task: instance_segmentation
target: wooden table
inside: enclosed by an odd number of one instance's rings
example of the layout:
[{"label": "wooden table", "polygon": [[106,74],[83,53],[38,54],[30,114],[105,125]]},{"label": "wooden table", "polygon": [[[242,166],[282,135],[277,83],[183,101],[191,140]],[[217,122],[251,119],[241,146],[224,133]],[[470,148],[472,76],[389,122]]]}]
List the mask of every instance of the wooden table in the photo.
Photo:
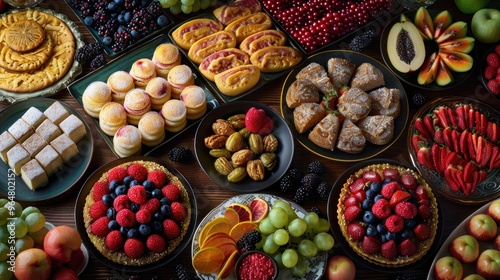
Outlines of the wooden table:
[{"label": "wooden table", "polygon": [[[51,97],[66,102],[78,110],[90,124],[92,136],[95,144],[93,157],[86,173],[73,191],[56,202],[39,206],[49,222],[58,225],[67,225],[75,227],[74,208],[78,192],[87,177],[95,170],[104,164],[117,158],[92,124],[89,117],[66,89]],[[214,183],[202,170],[195,160],[188,164],[173,164],[187,179],[195,191],[198,205],[198,224],[209,211],[227,199],[239,194],[222,188]],[[428,92],[404,84],[406,92],[409,98],[416,93],[424,93],[432,99],[451,95],[472,97],[498,108],[500,101],[491,96],[478,81],[478,66],[474,72],[462,85],[448,90]],[[348,168],[354,164],[329,160],[313,154],[297,142],[295,146],[295,156],[291,165],[307,171],[307,165],[314,160],[320,160],[328,167],[328,172],[322,178],[331,185]],[[435,242],[442,242],[455,228],[465,218],[482,205],[462,205],[448,200],[437,194],[444,222],[442,239]],[[272,82],[262,90],[242,99],[263,102],[279,113],[280,96],[285,76]],[[179,256],[176,260],[156,270],[140,274],[140,279],[150,279],[154,276],[164,279],[169,279],[175,276],[175,264],[180,263],[186,264],[191,268],[190,244]],[[89,264],[80,278],[85,279],[106,279],[111,276],[125,276],[121,271],[112,271],[91,256]],[[406,138],[407,127],[395,144],[377,157],[395,159],[403,163],[412,165],[407,151]],[[67,15],[79,26],[80,31],[84,34],[86,42],[93,42],[93,38],[64,1],[45,1],[40,7],[48,8]],[[357,279],[388,279],[395,278],[396,274],[385,273],[368,269],[361,263],[356,263],[357,272]],[[193,142],[196,127],[192,127],[169,143],[168,147],[180,146],[189,148],[194,151]],[[448,9],[456,19],[462,19],[470,23],[470,16],[465,16],[458,11],[451,0],[440,0],[431,8],[440,9]],[[422,280],[427,276],[433,256],[419,267],[409,266],[404,275],[413,275]],[[317,206],[323,211],[325,218],[327,211],[327,202],[316,197],[304,203],[304,208],[309,209],[313,206]],[[378,43],[364,53],[382,62]],[[275,194],[291,200],[294,196],[283,194],[277,185],[264,191],[270,194]],[[488,47],[478,44],[478,61]],[[332,250],[331,254],[345,254],[338,245]],[[153,156],[168,161],[166,151]],[[331,49],[346,48],[346,42],[334,45]],[[9,106],[8,102],[0,102],[0,111]],[[377,25],[379,33],[385,24],[380,19]],[[417,110],[410,108],[410,121]],[[92,71],[90,68],[85,68],[81,76]]]}]

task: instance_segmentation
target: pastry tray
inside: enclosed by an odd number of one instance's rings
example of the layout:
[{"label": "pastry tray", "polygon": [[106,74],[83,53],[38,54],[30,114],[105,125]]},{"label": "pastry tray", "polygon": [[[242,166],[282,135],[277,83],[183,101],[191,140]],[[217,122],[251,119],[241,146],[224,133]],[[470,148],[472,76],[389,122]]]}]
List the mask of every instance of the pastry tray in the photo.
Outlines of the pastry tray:
[{"label": "pastry tray", "polygon": [[[141,58],[151,58],[157,46],[164,43],[172,43],[166,35],[163,34],[156,37],[142,45],[116,58],[103,67],[81,78],[68,86],[68,90],[72,96],[76,99],[79,104],[83,107],[82,98],[83,93],[89,84],[95,81],[101,81],[106,82],[108,77],[114,72],[120,70],[126,71],[128,72],[135,61]],[[166,136],[164,141],[156,147],[148,147],[143,144],[141,155],[149,155],[156,151],[178,135],[199,122],[201,118],[197,120],[188,120],[186,127],[177,133],[166,132]],[[195,76],[195,84],[203,88],[205,92],[207,101],[207,113],[219,105],[217,100],[201,81],[197,69],[192,69]],[[113,137],[106,135],[99,126],[99,120],[95,118],[91,118],[97,130],[114,153]],[[187,64],[187,59],[182,55],[181,64]]]}]

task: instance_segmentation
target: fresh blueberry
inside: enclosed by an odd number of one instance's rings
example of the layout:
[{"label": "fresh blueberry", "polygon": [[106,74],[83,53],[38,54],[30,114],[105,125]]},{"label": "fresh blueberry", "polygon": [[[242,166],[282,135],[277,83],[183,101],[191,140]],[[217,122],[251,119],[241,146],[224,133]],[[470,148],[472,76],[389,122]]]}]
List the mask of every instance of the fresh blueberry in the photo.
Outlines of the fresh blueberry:
[{"label": "fresh blueberry", "polygon": [[118,181],[114,180],[110,182],[108,187],[110,192],[113,193],[119,184]]},{"label": "fresh blueberry", "polygon": [[139,227],[139,232],[141,236],[146,237],[150,235],[151,233],[151,229],[149,225],[147,224],[141,224]]},{"label": "fresh blueberry", "polygon": [[94,20],[92,16],[88,16],[84,18],[84,24],[89,27],[92,27],[94,24]]},{"label": "fresh blueberry", "polygon": [[154,189],[151,193],[151,194],[153,198],[157,198],[160,199],[163,195],[160,189]]},{"label": "fresh blueberry", "polygon": [[110,36],[104,36],[103,40],[103,44],[107,46],[111,46],[113,43],[113,38]]},{"label": "fresh blueberry", "polygon": [[118,7],[118,5],[114,2],[110,2],[109,4],[108,2],[107,9],[111,11],[115,11]]},{"label": "fresh blueberry", "polygon": [[160,204],[163,205],[170,205],[170,202],[168,198],[167,197],[163,197],[165,198],[160,199]]},{"label": "fresh blueberry", "polygon": [[376,193],[370,189],[369,189],[364,193],[366,193],[366,197],[370,199],[373,199],[376,195]]},{"label": "fresh blueberry", "polygon": [[380,183],[376,182],[372,182],[370,185],[370,190],[371,190],[376,193],[380,193],[381,189],[382,188]]},{"label": "fresh blueberry", "polygon": [[363,210],[369,210],[371,209],[373,205],[373,201],[371,199],[367,198],[362,202],[361,206]]},{"label": "fresh blueberry", "polygon": [[125,25],[128,22],[126,22],[124,17],[124,13],[120,13],[117,17],[117,20],[119,24]]},{"label": "fresh blueberry", "polygon": [[107,210],[106,215],[108,218],[112,220],[116,218],[116,211],[114,207],[109,207]]},{"label": "fresh blueberry", "polygon": [[123,30],[127,31],[127,27],[123,25],[120,25],[117,30],[117,33],[119,33],[123,31]]},{"label": "fresh blueberry", "polygon": [[139,211],[140,209],[140,205],[139,205],[135,203],[131,203],[130,208],[131,211],[135,213]]},{"label": "fresh blueberry", "polygon": [[125,227],[121,226],[123,227],[119,227],[121,228],[119,229],[121,234],[123,235],[121,236],[126,236],[124,237],[128,236],[128,233],[129,229]]},{"label": "fresh blueberry", "polygon": [[374,198],[373,201],[376,202],[381,199],[384,198],[381,194],[377,194]]},{"label": "fresh blueberry", "polygon": [[387,231],[386,227],[382,224],[377,224],[376,229],[377,227],[377,231],[381,234],[385,234]]},{"label": "fresh blueberry", "polygon": [[110,195],[113,200],[116,198],[116,194],[115,193],[111,193]]},{"label": "fresh blueberry", "polygon": [[116,230],[120,229],[120,226],[116,220],[110,220],[108,224],[108,228],[111,230]]},{"label": "fresh blueberry", "polygon": [[380,237],[382,243],[384,243],[388,241],[386,235],[384,234],[383,233]]},{"label": "fresh blueberry", "polygon": [[127,176],[123,179],[123,183],[126,185],[130,185],[130,183],[133,179],[134,180],[133,176]]},{"label": "fresh blueberry", "polygon": [[139,185],[139,182],[137,180],[133,179],[133,180],[129,182],[128,186],[130,187],[134,186]]},{"label": "fresh blueberry", "polygon": [[146,198],[149,199],[153,197],[152,194],[152,192],[150,191],[146,191]]},{"label": "fresh blueberry", "polygon": [[161,221],[153,221],[151,225],[152,231],[156,233],[161,234],[163,233],[163,225]]},{"label": "fresh blueberry", "polygon": [[164,15],[160,15],[157,19],[157,24],[160,26],[165,26],[168,22],[168,20],[166,16]]},{"label": "fresh blueberry", "polygon": [[392,180],[388,178],[385,178],[382,182],[382,186],[386,185],[386,184],[391,182]]},{"label": "fresh blueberry", "polygon": [[132,29],[130,33],[133,38],[135,39],[139,39],[141,37],[141,33],[135,29]]},{"label": "fresh blueberry", "polygon": [[155,189],[155,186],[153,182],[149,180],[145,180],[142,184],[145,188],[147,190],[151,190]]},{"label": "fresh blueberry", "polygon": [[109,207],[110,206],[112,206],[114,198],[113,198],[111,194],[105,194],[104,196],[103,194],[102,201],[105,205]]},{"label": "fresh blueberry", "polygon": [[410,229],[416,228],[415,227],[417,224],[418,223],[414,220],[405,220],[405,228]]},{"label": "fresh blueberry", "polygon": [[379,234],[378,233],[375,226],[373,225],[368,225],[366,231],[366,235],[368,236],[375,237]]},{"label": "fresh blueberry", "polygon": [[127,193],[127,188],[123,185],[118,186],[115,190],[116,197],[117,196],[122,195]]},{"label": "fresh blueberry", "polygon": [[166,205],[162,205],[160,209],[161,210],[161,214],[167,217],[171,215],[171,209],[169,205],[165,204]]},{"label": "fresh blueberry", "polygon": [[124,0],[114,0],[115,3],[119,5],[123,5],[124,4]]},{"label": "fresh blueberry", "polygon": [[153,216],[153,219],[159,221],[163,221],[164,219],[164,217],[162,213],[160,212],[162,211],[160,211],[156,212]]},{"label": "fresh blueberry", "polygon": [[139,232],[138,231],[136,228],[130,228],[127,233],[127,236],[130,240],[130,238],[134,238],[137,237]]},{"label": "fresh blueberry", "polygon": [[366,223],[370,224],[374,222],[375,221],[375,217],[373,213],[370,211],[365,211],[363,214],[363,221]]},{"label": "fresh blueberry", "polygon": [[412,236],[412,231],[409,229],[404,229],[401,234],[401,238],[404,240],[405,239],[411,238]]},{"label": "fresh blueberry", "polygon": [[129,11],[124,14],[124,18],[127,23],[130,22],[132,17],[132,13]]},{"label": "fresh blueberry", "polygon": [[384,235],[386,235],[387,240],[395,240],[396,238],[396,234],[392,232],[388,232]]}]

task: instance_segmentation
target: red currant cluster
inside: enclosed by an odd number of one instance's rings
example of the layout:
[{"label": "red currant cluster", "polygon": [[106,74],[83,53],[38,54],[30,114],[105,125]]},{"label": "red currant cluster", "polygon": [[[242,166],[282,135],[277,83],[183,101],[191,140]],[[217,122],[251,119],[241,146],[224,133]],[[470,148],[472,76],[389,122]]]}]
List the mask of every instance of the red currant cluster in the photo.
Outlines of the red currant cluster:
[{"label": "red currant cluster", "polygon": [[303,47],[305,51],[310,52],[324,46],[366,24],[371,20],[382,13],[390,10],[393,0],[387,0],[345,1],[334,0],[264,0],[262,3],[269,13],[273,15],[293,38]]}]

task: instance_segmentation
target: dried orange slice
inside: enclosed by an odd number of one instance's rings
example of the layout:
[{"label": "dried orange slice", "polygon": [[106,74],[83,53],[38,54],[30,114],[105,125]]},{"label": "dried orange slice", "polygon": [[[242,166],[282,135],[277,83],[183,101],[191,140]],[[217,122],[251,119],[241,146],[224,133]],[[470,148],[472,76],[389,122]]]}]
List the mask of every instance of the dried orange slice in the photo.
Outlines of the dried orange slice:
[{"label": "dried orange slice", "polygon": [[225,233],[214,233],[214,234],[207,236],[203,244],[201,244],[200,248],[213,247],[218,247],[219,244],[228,243],[232,243],[236,244],[236,243],[232,237]]},{"label": "dried orange slice", "polygon": [[194,269],[201,273],[206,274],[214,273],[218,271],[222,266],[224,262],[225,258],[224,252],[220,249],[215,247],[209,247],[202,249],[196,253],[193,257],[192,264]]},{"label": "dried orange slice", "polygon": [[214,225],[218,223],[229,223],[225,217],[221,216],[219,216],[210,221],[202,228],[198,237],[198,244],[203,244],[204,239],[208,236],[207,231]]},{"label": "dried orange slice", "polygon": [[236,211],[234,208],[226,208],[224,215],[224,216],[229,222],[229,223],[233,225],[233,226],[240,222],[238,213]]},{"label": "dried orange slice", "polygon": [[227,278],[231,275],[239,255],[238,251],[236,250],[230,255],[223,265],[223,266],[218,275],[218,279],[221,280],[223,280]]},{"label": "dried orange slice", "polygon": [[248,205],[248,207],[251,211],[252,215],[252,221],[256,222],[260,222],[261,221],[266,217],[267,217],[269,209],[268,203],[264,200],[260,198],[254,198]]},{"label": "dried orange slice", "polygon": [[240,203],[232,203],[226,208],[231,208],[235,210],[238,213],[240,222],[248,221],[252,221],[252,213],[250,209],[247,205]]},{"label": "dried orange slice", "polygon": [[252,230],[256,229],[258,224],[252,221],[244,221],[246,222],[241,222],[234,226],[231,230],[229,234],[236,242],[247,232]]}]

